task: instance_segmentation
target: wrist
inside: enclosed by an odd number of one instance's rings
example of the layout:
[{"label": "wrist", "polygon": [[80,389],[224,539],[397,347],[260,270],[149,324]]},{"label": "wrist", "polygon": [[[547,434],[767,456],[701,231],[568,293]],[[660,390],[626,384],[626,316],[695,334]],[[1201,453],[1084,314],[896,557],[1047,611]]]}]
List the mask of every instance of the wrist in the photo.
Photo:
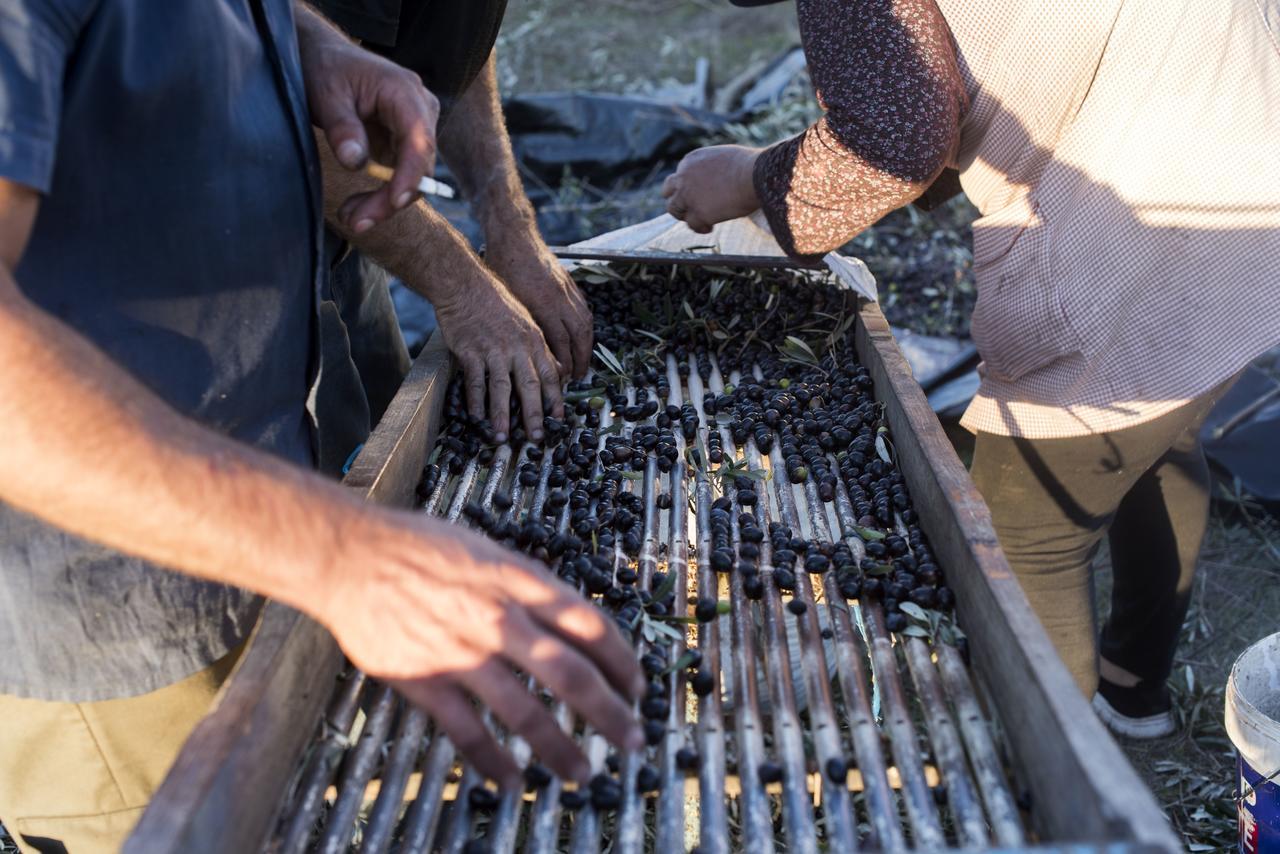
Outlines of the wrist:
[{"label": "wrist", "polygon": [[299,574],[310,582],[300,586],[290,597],[278,597],[325,625],[332,626],[350,607],[362,588],[390,581],[405,561],[396,559],[396,555],[411,554],[413,549],[406,545],[406,529],[401,512],[356,500],[329,508],[337,512],[324,515],[323,531],[308,544],[305,563],[315,569]]},{"label": "wrist", "polygon": [[737,159],[734,171],[734,182],[740,202],[744,207],[750,206],[753,211],[761,207],[761,201],[756,188],[755,172],[758,160],[765,149],[743,147],[741,155]]},{"label": "wrist", "polygon": [[484,189],[477,193],[472,205],[474,214],[483,229],[487,246],[505,245],[526,246],[533,240],[541,241],[534,209],[520,186],[511,186],[509,181],[495,179]]}]

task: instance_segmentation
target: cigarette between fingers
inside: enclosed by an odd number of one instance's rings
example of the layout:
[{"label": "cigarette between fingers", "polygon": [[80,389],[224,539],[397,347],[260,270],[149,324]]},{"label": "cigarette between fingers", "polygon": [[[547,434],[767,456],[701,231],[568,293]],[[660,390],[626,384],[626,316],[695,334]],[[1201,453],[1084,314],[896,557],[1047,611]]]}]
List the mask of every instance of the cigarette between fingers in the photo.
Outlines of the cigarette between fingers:
[{"label": "cigarette between fingers", "polygon": [[[455,198],[455,192],[451,187],[428,176],[423,176],[417,186],[417,190],[425,195],[432,195],[450,199]],[[374,178],[389,183],[395,171],[381,164],[370,162],[365,169],[366,174]]]}]

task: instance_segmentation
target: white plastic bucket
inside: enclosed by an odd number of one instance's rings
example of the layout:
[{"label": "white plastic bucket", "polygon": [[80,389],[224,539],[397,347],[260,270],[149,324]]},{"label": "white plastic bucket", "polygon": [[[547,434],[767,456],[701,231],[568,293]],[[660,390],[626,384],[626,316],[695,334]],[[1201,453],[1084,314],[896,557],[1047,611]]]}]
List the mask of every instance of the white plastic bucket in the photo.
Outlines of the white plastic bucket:
[{"label": "white plastic bucket", "polygon": [[1239,849],[1242,854],[1280,854],[1280,632],[1263,639],[1247,649],[1233,665],[1226,691],[1225,727],[1238,755],[1237,771],[1239,834]]}]

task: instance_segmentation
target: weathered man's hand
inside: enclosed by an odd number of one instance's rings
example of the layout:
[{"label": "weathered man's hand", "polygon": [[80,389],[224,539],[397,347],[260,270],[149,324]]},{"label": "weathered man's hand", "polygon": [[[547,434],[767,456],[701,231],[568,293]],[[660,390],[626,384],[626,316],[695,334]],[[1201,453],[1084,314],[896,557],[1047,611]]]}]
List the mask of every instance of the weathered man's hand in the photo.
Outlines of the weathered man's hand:
[{"label": "weathered man's hand", "polygon": [[530,235],[512,236],[487,246],[486,263],[501,279],[537,322],[565,377],[579,378],[585,375],[590,362],[593,344],[592,315],[581,290],[536,233]]},{"label": "weathered man's hand", "polygon": [[717,145],[696,150],[685,156],[678,166],[675,174],[667,177],[661,194],[668,199],[667,212],[684,221],[695,232],[708,233],[717,223],[749,215],[761,206],[754,187],[753,169],[760,150],[738,145]]},{"label": "weathered man's hand", "polygon": [[519,767],[485,727],[470,697],[482,700],[511,731],[525,738],[542,761],[561,776],[585,782],[591,771],[584,756],[543,703],[511,671],[517,667],[567,703],[591,725],[618,746],[636,750],[644,745],[643,733],[629,703],[641,697],[646,683],[631,650],[609,618],[539,566],[515,553],[459,527],[417,515],[374,511],[341,533],[331,572],[331,588],[317,618],[330,627],[350,660],[370,674],[388,682],[412,702],[426,710],[481,772],[507,786],[520,786]]},{"label": "weathered man's hand", "polygon": [[526,433],[536,441],[542,438],[544,412],[563,418],[561,379],[542,333],[528,312],[489,271],[477,262],[466,284],[454,289],[450,296],[437,296],[434,306],[445,343],[458,359],[464,373],[468,409],[475,418],[484,418],[486,387],[488,391],[488,417],[499,441],[505,441],[510,425],[510,401],[513,385],[520,401]]},{"label": "weathered man's hand", "polygon": [[424,174],[434,172],[438,102],[416,74],[357,46],[304,5],[298,4],[298,35],[307,97],[313,123],[323,131],[339,162],[348,169],[361,169],[371,158],[395,168],[390,182],[373,192],[358,194],[345,201],[337,213],[343,224],[358,235],[410,204],[417,196],[417,185]]}]

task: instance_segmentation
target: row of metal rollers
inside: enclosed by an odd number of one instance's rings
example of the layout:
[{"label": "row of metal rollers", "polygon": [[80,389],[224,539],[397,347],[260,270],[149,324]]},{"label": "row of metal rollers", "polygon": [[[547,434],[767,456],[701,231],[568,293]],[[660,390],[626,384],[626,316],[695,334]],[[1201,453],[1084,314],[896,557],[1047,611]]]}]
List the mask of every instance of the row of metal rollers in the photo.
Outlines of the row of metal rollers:
[{"label": "row of metal rollers", "polygon": [[[929,782],[890,635],[878,602],[851,606],[840,596],[833,569],[818,577],[829,613],[842,714],[837,713],[817,613],[817,592],[808,573],[797,572],[794,596],[808,606],[801,615],[785,614],[783,596],[771,580],[769,539],[761,544],[760,563],[766,594],[757,607],[745,596],[740,575],[728,573],[730,661],[720,661],[720,620],[699,626],[702,666],[731,686],[736,768],[739,780],[739,847],[767,853],[775,849],[770,792],[756,782],[766,754],[757,672],[756,626],[761,622],[773,751],[783,770],[781,790],[784,836],[788,850],[817,852],[817,824],[784,620],[795,619],[811,740],[816,755],[825,837],[838,850],[857,850],[860,836],[849,787],[820,783],[830,759],[845,760],[840,723],[849,734],[874,848],[890,851],[947,848],[942,818]],[[457,758],[448,738],[437,731],[427,742],[428,719],[377,684],[356,744],[348,741],[368,680],[357,670],[339,685],[268,850],[295,854],[307,850],[338,766],[346,755],[334,800],[312,850],[335,854],[349,849],[370,779],[381,768],[376,797],[357,847],[363,852],[387,851],[399,824],[398,851],[426,851],[438,835],[447,780]],[[937,772],[945,785],[954,836],[963,847],[1016,846],[1025,842],[1020,816],[1005,782],[1003,768],[960,655],[948,645],[900,637],[923,714]],[[699,848],[708,853],[730,851],[724,716],[719,689],[699,699],[693,735],[700,758],[698,777]],[[714,497],[711,481],[701,469],[676,465],[668,475],[673,509],[667,527],[667,572],[676,574],[676,614],[686,609],[688,471],[694,482],[699,590],[718,596],[722,578],[711,569],[710,507]],[[501,792],[484,837],[489,851],[513,851],[556,851],[561,837],[560,780],[536,790],[521,838],[522,792]],[[668,735],[657,748],[662,786],[656,800],[653,848],[663,852],[685,848],[685,784],[675,756],[687,737],[684,674],[672,671]],[[457,479],[441,478],[424,511],[437,515],[450,495],[445,516],[456,523],[479,488],[479,502],[488,509],[511,467],[511,447],[499,448],[482,483],[480,465],[472,458]],[[831,541],[831,522],[811,480],[804,484],[804,521],[787,478],[771,478],[770,499],[751,507],[762,530],[775,519],[816,541]],[[645,846],[646,802],[634,783],[644,758],[639,752],[621,757],[622,800],[611,835],[615,851],[641,851]],[[648,590],[659,561],[658,467],[650,453],[641,480],[645,510],[637,585]],[[569,840],[572,852],[599,851],[603,817],[588,805],[575,812]],[[548,454],[532,491],[511,478],[509,519],[516,519],[527,498],[531,515],[541,515],[551,464]],[[438,849],[461,852],[473,835],[470,812],[462,799],[449,814]],[[868,661],[877,688],[909,834],[905,833],[869,692]],[[841,533],[860,560],[863,554],[852,505],[841,483],[833,505]],[[766,465],[754,442],[737,450],[726,428],[720,427],[725,451],[756,470]],[[691,374],[687,391],[700,416],[699,444],[706,460],[706,423],[701,379]],[[587,730],[583,742],[594,768],[603,769],[610,745]],[[670,404],[683,404],[683,390],[674,359],[669,359]],[[464,762],[459,794],[485,781]],[[506,743],[520,762],[529,759],[529,747],[516,736]],[[556,702],[555,714],[567,732],[575,723],[565,704]],[[710,390],[721,394],[724,383],[714,359]],[[406,810],[402,808],[412,776],[418,790]],[[737,514],[730,515],[733,548],[739,545]],[[773,448],[768,465],[782,472],[780,450]],[[684,644],[671,644],[672,664],[684,653]],[[629,561],[615,546],[615,571]],[[566,507],[557,522],[561,532],[569,527]],[[600,427],[612,423],[606,409]]]}]

